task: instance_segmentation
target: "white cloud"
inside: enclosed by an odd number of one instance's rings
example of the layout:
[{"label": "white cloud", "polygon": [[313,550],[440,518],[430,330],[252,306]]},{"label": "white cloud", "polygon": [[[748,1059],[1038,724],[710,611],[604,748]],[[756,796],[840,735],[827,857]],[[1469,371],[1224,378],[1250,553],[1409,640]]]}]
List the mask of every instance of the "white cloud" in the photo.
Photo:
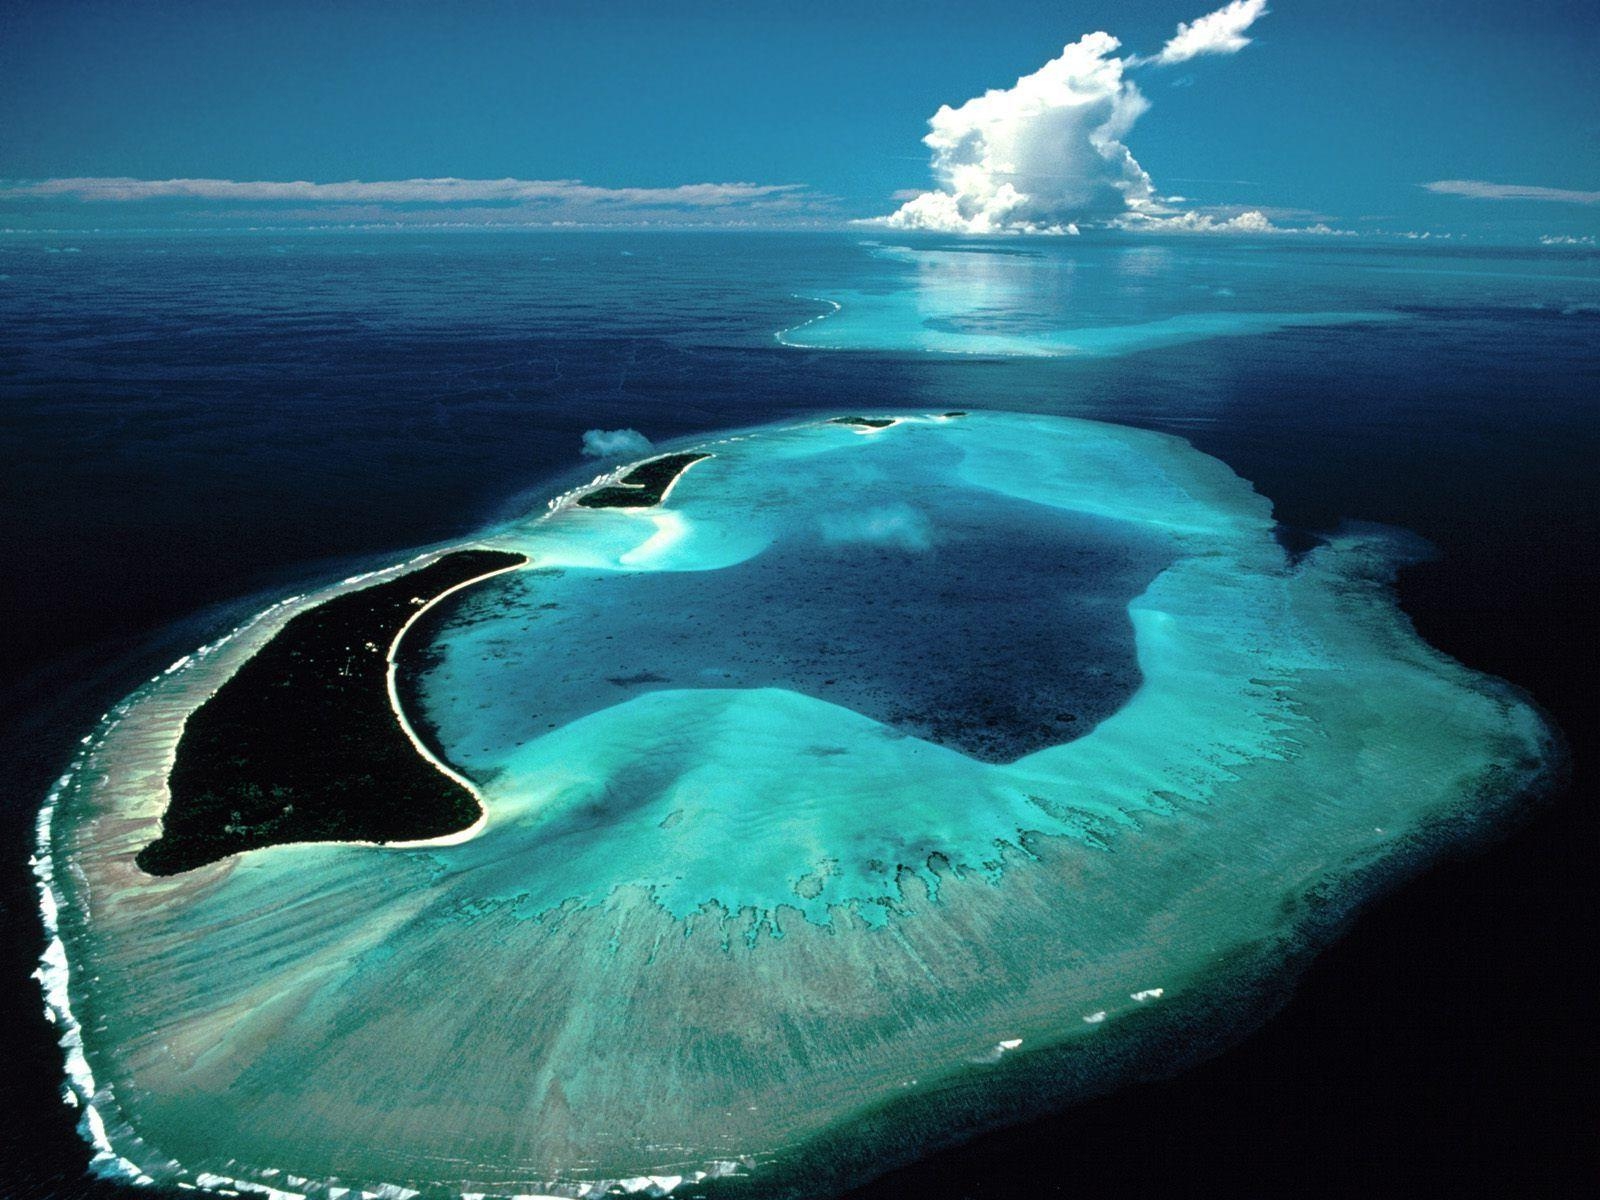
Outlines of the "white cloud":
[{"label": "white cloud", "polygon": [[1376,237],[1401,239],[1411,241],[1454,240],[1458,235],[1454,232],[1428,230],[1372,228],[1369,232]]},{"label": "white cloud", "polygon": [[1248,209],[1225,217],[1212,212],[1191,211],[1168,215],[1128,214],[1113,221],[1117,227],[1130,230],[1166,233],[1274,235],[1355,236],[1353,231],[1337,229],[1321,222],[1305,226],[1282,226],[1275,224],[1262,210]]},{"label": "white cloud", "polygon": [[1167,65],[1181,63],[1202,55],[1237,53],[1252,41],[1243,34],[1255,21],[1268,12],[1266,0],[1233,0],[1229,4],[1190,23],[1180,23],[1174,36],[1165,43],[1161,52],[1147,61]]},{"label": "white cloud", "polygon": [[[274,211],[256,213],[268,224],[275,217],[294,221],[408,223],[441,221],[463,224],[813,224],[833,218],[834,200],[798,184],[700,183],[669,187],[601,187],[574,180],[422,178],[398,180],[326,182],[183,178],[79,177],[38,180],[0,180],[0,203],[48,205],[73,204],[100,205],[167,202],[207,216],[238,216],[246,204],[280,206]],[[216,211],[195,210],[196,205],[225,206]]]},{"label": "white cloud", "polygon": [[1231,54],[1250,43],[1243,31],[1267,11],[1266,0],[1235,0],[1221,9],[1181,26],[1159,54],[1151,57],[1119,56],[1120,41],[1106,32],[1090,33],[1064,48],[1062,54],[1008,88],[992,89],[957,106],[943,105],[931,119],[926,138],[937,188],[913,196],[880,222],[894,228],[983,235],[1004,233],[1073,234],[1086,224],[1191,232],[1282,232],[1260,212],[1224,218],[1175,210],[1178,198],[1158,196],[1151,179],[1124,142],[1150,104],[1128,72],[1145,65],[1183,62],[1202,54]]},{"label": "white cloud", "polygon": [[630,428],[614,430],[592,429],[582,434],[583,456],[618,460],[646,456],[652,452],[653,446],[650,440],[636,430]]},{"label": "white cloud", "polygon": [[1452,195],[1477,199],[1550,201],[1580,204],[1600,204],[1600,191],[1588,191],[1529,185],[1501,184],[1478,180],[1439,180],[1421,184],[1426,190],[1439,194]]},{"label": "white cloud", "polygon": [[1007,89],[991,90],[956,107],[942,106],[930,121],[930,133],[923,139],[933,152],[932,167],[941,188],[908,201],[886,221],[892,227],[982,234],[1003,232],[1076,233],[1079,221],[1109,218],[1150,203],[1154,192],[1149,178],[1121,140],[1149,104],[1124,72],[1125,62],[1114,54],[1121,43],[1109,34],[1098,31],[1064,48],[1061,55]]},{"label": "white cloud", "polygon": [[72,199],[84,201],[137,201],[161,199],[192,199],[212,201],[278,201],[354,203],[451,203],[579,201],[641,205],[714,206],[769,198],[802,190],[801,185],[760,185],[748,183],[703,183],[664,188],[603,188],[572,180],[471,179],[445,178],[319,183],[304,181],[239,181],[223,179],[183,179],[147,180],[124,177],[87,177],[24,181],[0,181],[0,199]]},{"label": "white cloud", "polygon": [[1257,210],[1247,210],[1225,218],[1220,218],[1213,214],[1193,211],[1171,216],[1158,218],[1153,221],[1126,218],[1121,222],[1126,228],[1156,227],[1165,232],[1232,233],[1260,234],[1282,232],[1264,213]]}]

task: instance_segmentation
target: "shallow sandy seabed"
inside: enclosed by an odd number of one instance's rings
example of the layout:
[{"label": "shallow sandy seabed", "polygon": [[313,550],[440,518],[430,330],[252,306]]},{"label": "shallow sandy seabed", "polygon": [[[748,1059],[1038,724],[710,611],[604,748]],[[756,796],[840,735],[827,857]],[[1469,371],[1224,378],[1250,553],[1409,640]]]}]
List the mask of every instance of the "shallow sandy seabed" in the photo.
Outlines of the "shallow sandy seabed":
[{"label": "shallow sandy seabed", "polygon": [[[521,740],[486,738],[477,703],[434,713],[445,754],[480,784],[489,818],[471,841],[416,849],[332,845],[271,847],[169,879],[143,876],[132,856],[156,834],[180,723],[255,648],[316,595],[286,604],[137,692],[92,735],[45,817],[42,870],[61,931],[44,971],[103,1168],[163,1180],[241,1180],[320,1197],[326,1185],[579,1195],[586,1180],[623,1179],[646,1191],[739,1163],[758,1177],[887,1103],[993,1077],[1036,1051],[1082,1060],[1072,1088],[1107,1086],[1095,1046],[1156,1008],[1209,997],[1242,959],[1293,955],[1307,894],[1360,878],[1451,814],[1491,808],[1539,783],[1553,754],[1550,729],[1516,692],[1431,650],[1395,606],[1388,585],[1408,539],[1382,530],[1346,530],[1295,562],[1278,545],[1268,503],[1220,463],[1162,435],[1068,419],[977,413],[954,421],[919,416],[873,432],[822,422],[741,432],[718,441],[659,510],[591,512],[567,503],[481,539],[574,574],[698,571],[710,596],[722,571],[766,553],[803,512],[846,513],[877,484],[938,464],[945,485],[1159,540],[1167,564],[1128,606],[1141,681],[1125,704],[1082,736],[1008,762],[985,762],[789,688],[662,687]],[[439,633],[439,670],[458,685],[500,611],[488,590]],[[870,544],[884,525],[845,522]]]},{"label": "shallow sandy seabed", "polygon": [[[1105,357],[1220,337],[1246,336],[1296,327],[1383,323],[1404,319],[1400,312],[1379,309],[1312,312],[1264,311],[1242,306],[1159,317],[1124,313],[1120,320],[1063,327],[1060,309],[1039,300],[1072,288],[1073,263],[1050,255],[1005,253],[996,249],[873,245],[871,256],[911,267],[895,289],[866,291],[838,289],[808,299],[825,307],[821,313],[777,334],[779,343],[799,348],[1011,357]],[[1121,259],[1122,269],[1140,270],[1135,256]]]}]

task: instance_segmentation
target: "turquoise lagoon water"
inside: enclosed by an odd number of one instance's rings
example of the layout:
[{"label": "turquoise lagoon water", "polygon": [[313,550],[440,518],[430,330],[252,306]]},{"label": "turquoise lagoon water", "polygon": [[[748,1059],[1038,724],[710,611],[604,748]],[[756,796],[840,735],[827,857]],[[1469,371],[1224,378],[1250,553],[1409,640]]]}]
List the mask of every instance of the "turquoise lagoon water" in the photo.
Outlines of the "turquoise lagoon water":
[{"label": "turquoise lagoon water", "polygon": [[1167,435],[1052,416],[978,412],[955,418],[914,412],[875,432],[813,419],[686,442],[709,452],[653,511],[591,510],[566,502],[495,528],[479,542],[526,552],[532,567],[459,594],[406,654],[407,690],[437,749],[481,787],[488,822],[469,841],[427,847],[281,846],[159,881],[131,867],[164,805],[164,774],[183,716],[305,599],[289,604],[143,690],[99,733],[59,798],[54,883],[86,1037],[76,1081],[100,1126],[106,1163],[159,1180],[249,1179],[305,1194],[325,1185],[576,1194],[598,1179],[658,1190],[733,1169],[760,1177],[882,1105],[978,1080],[1010,1054],[1085,1052],[1078,1087],[1106,1087],[1091,1047],[1137,1013],[1219,996],[1237,965],[1288,954],[1305,915],[1301,898],[1403,849],[1439,818],[1534,786],[1549,764],[1550,730],[1516,692],[1429,649],[1394,605],[1388,582],[1415,546],[1398,532],[1349,527],[1297,558],[1285,551],[1267,501],[1220,462]]},{"label": "turquoise lagoon water", "polygon": [[[869,289],[831,289],[817,297],[825,312],[778,334],[784,345],[811,348],[1037,357],[1108,357],[1217,337],[1267,333],[1287,328],[1390,321],[1401,317],[1393,310],[1322,310],[1304,308],[1302,297],[1268,288],[1265,295],[1234,277],[1255,275],[1247,259],[1216,272],[1196,271],[1184,291],[1175,294],[1165,276],[1171,271],[1170,250],[1162,245],[1123,250],[1121,254],[1056,254],[956,246],[912,247],[884,245],[867,247],[888,268],[895,287]],[[1287,305],[1282,311],[1262,310],[1262,303]]]}]

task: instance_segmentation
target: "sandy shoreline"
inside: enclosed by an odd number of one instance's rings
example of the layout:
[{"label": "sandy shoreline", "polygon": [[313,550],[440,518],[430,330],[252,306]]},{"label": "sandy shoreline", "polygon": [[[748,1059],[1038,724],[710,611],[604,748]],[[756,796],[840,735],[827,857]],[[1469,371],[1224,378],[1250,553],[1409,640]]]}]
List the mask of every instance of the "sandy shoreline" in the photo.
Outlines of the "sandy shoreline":
[{"label": "sandy shoreline", "polygon": [[473,823],[464,829],[432,838],[402,841],[355,843],[386,846],[393,849],[409,849],[463,844],[478,836],[488,825],[488,809],[483,797],[473,782],[435,755],[418,736],[403,709],[398,692],[398,650],[405,636],[424,615],[447,597],[495,576],[526,569],[533,564],[530,558],[521,563],[499,568],[460,582],[440,592],[416,609],[392,639],[386,651],[386,687],[389,706],[400,728],[418,754],[442,774],[468,791],[478,805],[479,815]]}]

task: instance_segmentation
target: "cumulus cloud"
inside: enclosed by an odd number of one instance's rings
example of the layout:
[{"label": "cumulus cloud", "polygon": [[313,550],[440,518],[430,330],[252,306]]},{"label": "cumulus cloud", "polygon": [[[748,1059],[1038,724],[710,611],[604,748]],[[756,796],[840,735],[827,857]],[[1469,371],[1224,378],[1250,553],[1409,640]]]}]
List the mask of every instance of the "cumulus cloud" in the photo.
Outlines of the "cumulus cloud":
[{"label": "cumulus cloud", "polygon": [[1192,22],[1179,24],[1176,33],[1150,61],[1161,64],[1181,63],[1202,55],[1227,54],[1236,53],[1252,42],[1243,33],[1259,18],[1268,12],[1266,0],[1233,0],[1229,4]]},{"label": "cumulus cloud", "polygon": [[1120,56],[1120,40],[1105,32],[1090,33],[1064,48],[1062,54],[1008,88],[992,89],[957,106],[943,105],[931,119],[926,137],[937,187],[910,198],[881,222],[895,228],[969,234],[1023,233],[1074,234],[1084,224],[1131,225],[1154,229],[1171,220],[1173,231],[1264,232],[1244,213],[1232,223],[1175,211],[1175,198],[1158,196],[1150,177],[1124,142],[1150,104],[1129,72],[1142,66],[1178,63],[1206,54],[1232,54],[1250,43],[1243,31],[1267,11],[1266,0],[1233,0],[1226,7],[1182,25],[1159,53],[1151,57]]},{"label": "cumulus cloud", "polygon": [[1126,61],[1115,56],[1120,41],[1099,31],[1065,47],[1061,55],[1007,89],[993,89],[956,107],[942,106],[933,117],[924,142],[933,151],[932,168],[940,186],[905,203],[887,222],[893,227],[982,234],[1001,232],[1075,233],[1079,222],[1112,216],[1150,204],[1154,193],[1150,179],[1121,140],[1149,105],[1125,71]]},{"label": "cumulus cloud", "polygon": [[587,457],[617,460],[642,457],[652,453],[653,443],[636,430],[630,428],[614,430],[590,429],[582,435],[582,454]]},{"label": "cumulus cloud", "polygon": [[[1192,211],[1165,217],[1159,217],[1148,223],[1164,231],[1210,233],[1246,233],[1259,234],[1283,232],[1260,210],[1246,210],[1228,217],[1220,217],[1213,213]],[[1121,224],[1127,228],[1137,228],[1146,223],[1135,217],[1124,218]]]},{"label": "cumulus cloud", "polygon": [[1344,236],[1356,236],[1353,231],[1334,228],[1320,221],[1310,225],[1288,226],[1277,225],[1264,211],[1248,209],[1227,215],[1215,212],[1194,210],[1166,215],[1127,214],[1113,222],[1119,228],[1166,233]]},{"label": "cumulus cloud", "polygon": [[1579,204],[1600,204],[1600,191],[1587,191],[1531,185],[1501,184],[1477,180],[1439,180],[1421,184],[1425,189],[1436,194],[1452,195],[1476,199],[1549,201]]}]

